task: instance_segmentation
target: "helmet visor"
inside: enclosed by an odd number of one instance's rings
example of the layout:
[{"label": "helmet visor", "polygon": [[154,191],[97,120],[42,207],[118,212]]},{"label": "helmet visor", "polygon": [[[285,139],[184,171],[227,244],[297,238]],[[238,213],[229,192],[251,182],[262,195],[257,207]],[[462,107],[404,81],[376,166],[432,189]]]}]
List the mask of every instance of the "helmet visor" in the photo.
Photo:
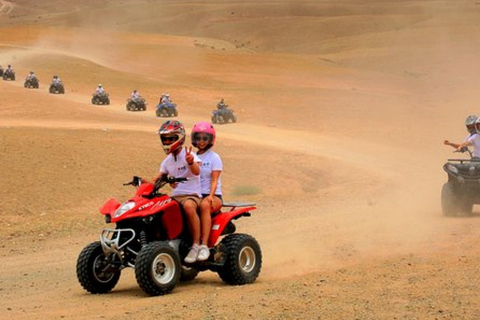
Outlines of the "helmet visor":
[{"label": "helmet visor", "polygon": [[168,145],[171,144],[179,139],[179,136],[177,135],[160,135],[160,137],[162,144]]}]

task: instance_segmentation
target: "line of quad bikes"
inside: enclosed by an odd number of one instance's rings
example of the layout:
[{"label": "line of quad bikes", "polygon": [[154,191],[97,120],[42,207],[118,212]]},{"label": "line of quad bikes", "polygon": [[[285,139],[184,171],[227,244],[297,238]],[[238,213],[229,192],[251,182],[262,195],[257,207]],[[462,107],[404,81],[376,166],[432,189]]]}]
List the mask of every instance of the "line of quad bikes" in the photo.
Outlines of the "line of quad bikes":
[{"label": "line of quad bikes", "polygon": [[[211,114],[211,122],[215,124],[237,123],[237,117],[232,109],[227,106],[225,108],[213,110]],[[178,117],[178,111],[177,104],[173,103],[164,103],[160,102],[156,107],[156,117]],[[135,99],[128,99],[126,103],[126,111],[147,111],[147,101],[142,97]],[[92,94],[91,103],[95,105],[110,105],[110,98],[108,93],[104,92],[105,93],[96,93]],[[63,82],[51,82],[49,89],[50,94],[65,94],[65,87]],[[11,70],[3,70],[0,66],[0,75],[4,81],[16,81],[15,71]],[[36,77],[26,78],[24,84],[24,88],[35,89],[39,89],[39,79]]]},{"label": "line of quad bikes", "polygon": [[[139,286],[147,295],[154,296],[169,294],[179,283],[194,280],[201,271],[210,271],[218,273],[219,277],[228,285],[243,285],[253,283],[259,275],[262,267],[262,254],[260,246],[256,239],[248,234],[236,232],[235,221],[243,217],[250,217],[253,210],[258,209],[254,203],[225,202],[220,210],[213,213],[208,244],[210,255],[207,260],[188,263],[184,261],[192,241],[184,213],[180,205],[167,194],[160,191],[166,184],[183,183],[186,179],[164,176],[154,184],[140,182],[143,180],[135,175],[132,180],[123,185],[136,187],[133,196],[122,203],[112,198],[105,202],[99,211],[107,223],[115,226],[104,228],[100,233],[99,240],[92,242],[82,249],[77,259],[76,270],[78,282],[90,294],[104,294],[112,291],[117,284],[124,269],[133,267],[136,280]],[[93,95],[92,104],[109,104],[108,95],[97,97]],[[132,110],[146,110],[145,103],[139,107],[130,105],[136,101],[129,101],[126,108]],[[25,88],[38,88],[38,80],[25,82]],[[63,84],[60,88],[50,86],[50,92],[61,94],[65,92]],[[3,80],[15,80],[15,75],[2,73]],[[168,116],[179,114],[172,111]]]}]

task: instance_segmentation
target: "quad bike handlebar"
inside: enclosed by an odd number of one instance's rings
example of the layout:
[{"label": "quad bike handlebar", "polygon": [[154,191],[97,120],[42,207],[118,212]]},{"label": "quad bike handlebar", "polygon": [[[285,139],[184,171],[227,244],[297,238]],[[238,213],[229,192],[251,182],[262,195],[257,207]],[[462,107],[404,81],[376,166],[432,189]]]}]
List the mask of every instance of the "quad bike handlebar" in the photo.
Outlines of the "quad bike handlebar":
[{"label": "quad bike handlebar", "polygon": [[471,150],[467,147],[464,147],[459,150],[452,151],[455,153],[463,153],[468,152],[468,153],[471,159],[473,156],[473,154]]},{"label": "quad bike handlebar", "polygon": [[[161,178],[156,181],[154,185],[153,193],[154,193],[168,183],[181,183],[189,180],[187,179],[189,178],[177,178],[166,175],[162,175]],[[124,186],[131,185],[138,187],[141,185],[142,178],[137,176],[133,176],[132,180],[129,182],[123,184]]]}]

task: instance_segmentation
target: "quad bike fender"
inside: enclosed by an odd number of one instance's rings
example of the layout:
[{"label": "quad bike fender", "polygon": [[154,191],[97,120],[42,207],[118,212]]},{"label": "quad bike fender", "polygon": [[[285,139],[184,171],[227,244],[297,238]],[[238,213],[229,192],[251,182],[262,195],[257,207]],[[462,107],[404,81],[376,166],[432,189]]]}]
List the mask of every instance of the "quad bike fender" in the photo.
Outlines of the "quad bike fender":
[{"label": "quad bike fender", "polygon": [[143,184],[142,184],[137,188],[136,195],[137,196],[148,195],[152,193],[154,187],[153,184],[147,183]]},{"label": "quad bike fender", "polygon": [[232,211],[222,212],[212,218],[211,229],[208,246],[212,247],[217,243],[218,239],[222,234],[227,225],[230,221],[235,220],[243,216],[251,216],[250,211],[257,208],[254,206],[247,206],[243,207],[232,207]]},{"label": "quad bike fender", "polygon": [[114,212],[120,207],[121,203],[117,200],[113,198],[110,198],[100,209],[100,213],[104,215],[113,215]]},{"label": "quad bike fender", "polygon": [[177,201],[172,201],[164,208],[164,214],[162,215],[161,222],[166,232],[168,240],[176,239],[181,235],[183,228],[183,219],[180,206]]}]

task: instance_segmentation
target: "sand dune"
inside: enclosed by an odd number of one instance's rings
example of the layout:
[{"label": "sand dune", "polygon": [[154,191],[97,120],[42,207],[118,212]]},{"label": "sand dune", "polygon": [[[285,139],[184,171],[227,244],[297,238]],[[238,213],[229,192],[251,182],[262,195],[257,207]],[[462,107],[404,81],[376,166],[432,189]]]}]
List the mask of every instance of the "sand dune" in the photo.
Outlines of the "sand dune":
[{"label": "sand dune", "polygon": [[[320,319],[476,319],[479,305],[476,298],[478,208],[472,218],[445,219],[441,215],[439,191],[446,178],[441,167],[452,151],[441,144],[444,138],[461,141],[466,133],[462,122],[468,114],[477,113],[478,42],[478,3],[465,1],[281,1],[57,1],[0,1],[0,66],[12,65],[17,73],[17,82],[0,81],[0,137],[2,178],[0,182],[0,234],[4,240],[0,252],[4,267],[0,271],[0,288],[4,294],[0,307],[10,319],[81,318],[154,318],[227,319],[237,318]],[[161,92],[169,92],[179,107],[179,118],[190,129],[195,122],[208,120],[218,100],[223,97],[238,115],[238,124],[217,125],[218,141],[216,148],[225,161],[224,182],[226,200],[258,202],[258,208],[251,218],[238,220],[238,230],[254,235],[263,247],[264,265],[258,281],[251,286],[227,287],[212,273],[201,274],[192,284],[180,284],[171,295],[148,300],[135,282],[132,271],[126,271],[114,292],[108,295],[86,295],[77,281],[74,268],[79,251],[88,243],[97,239],[104,222],[96,210],[108,197],[127,198],[132,190],[120,186],[135,174],[151,178],[164,156],[154,132],[164,120],[155,116],[154,108]],[[135,113],[125,111],[125,101],[133,89],[138,89],[148,102],[147,112]],[[90,97],[97,84],[102,83],[111,96],[111,106],[91,106]],[[47,88],[53,75],[58,74],[66,84],[66,95],[50,95]],[[40,90],[23,89],[23,78],[33,69],[40,79]],[[238,188],[257,190],[252,195],[238,195]],[[105,308],[109,300],[116,306]]]}]

